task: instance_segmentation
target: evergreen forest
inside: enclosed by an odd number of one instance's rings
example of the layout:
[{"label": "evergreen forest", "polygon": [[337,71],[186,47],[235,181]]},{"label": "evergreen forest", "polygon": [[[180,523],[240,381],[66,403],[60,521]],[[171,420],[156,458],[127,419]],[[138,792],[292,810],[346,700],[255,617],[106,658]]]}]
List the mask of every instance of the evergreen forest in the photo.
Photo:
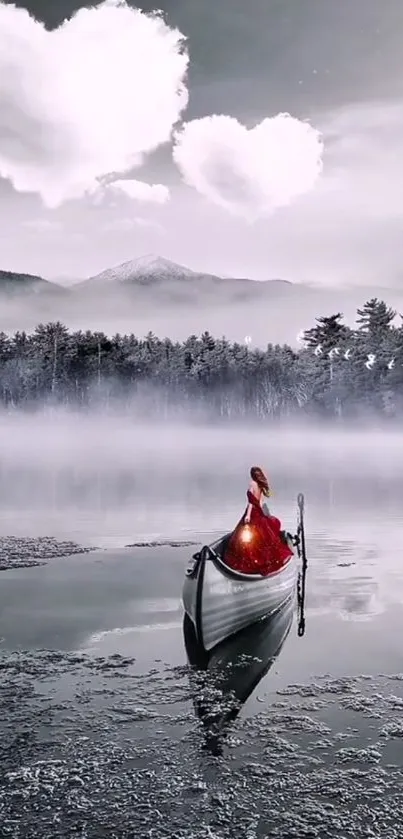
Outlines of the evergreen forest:
[{"label": "evergreen forest", "polygon": [[403,416],[403,319],[383,301],[373,297],[358,310],[354,329],[347,326],[341,313],[318,317],[314,325],[306,329],[297,348],[269,343],[265,349],[257,349],[241,343],[231,343],[224,337],[218,339],[206,332],[199,337],[192,334],[182,343],[150,334],[144,337],[116,334],[112,338],[100,332],[70,331],[61,322],[41,324],[30,334],[19,332],[9,336],[0,332],[0,398],[3,408],[11,411],[57,405],[73,409],[110,408],[114,406],[158,419],[193,413],[216,420],[257,420],[303,417],[336,420],[384,419],[390,422]]}]

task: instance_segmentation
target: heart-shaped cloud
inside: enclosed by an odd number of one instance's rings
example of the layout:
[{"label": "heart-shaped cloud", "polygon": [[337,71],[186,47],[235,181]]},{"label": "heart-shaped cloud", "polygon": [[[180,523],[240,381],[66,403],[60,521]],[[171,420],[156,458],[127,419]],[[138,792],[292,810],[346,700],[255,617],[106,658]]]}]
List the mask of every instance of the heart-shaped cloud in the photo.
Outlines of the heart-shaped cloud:
[{"label": "heart-shaped cloud", "polygon": [[172,130],[187,104],[186,78],[188,58],[181,32],[169,27],[158,14],[147,15],[119,0],[108,0],[96,8],[83,8],[56,30],[49,32],[24,9],[0,3],[0,176],[10,179],[16,190],[39,193],[49,208],[94,189],[98,179],[110,173],[123,173],[142,163],[145,155],[170,139]]},{"label": "heart-shaped cloud", "polygon": [[313,188],[322,170],[323,143],[320,133],[308,123],[283,113],[271,118],[267,118],[251,129],[247,128],[232,117],[223,115],[214,115],[188,122],[176,133],[173,156],[185,182],[211,201],[231,212],[252,220],[272,213],[274,209],[287,205]]}]

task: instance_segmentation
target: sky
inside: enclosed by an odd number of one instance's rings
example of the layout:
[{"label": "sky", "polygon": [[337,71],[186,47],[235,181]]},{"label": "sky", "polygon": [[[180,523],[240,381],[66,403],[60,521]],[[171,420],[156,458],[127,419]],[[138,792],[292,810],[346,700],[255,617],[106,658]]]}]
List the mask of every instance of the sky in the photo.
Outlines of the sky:
[{"label": "sky", "polygon": [[259,280],[277,278],[328,285],[401,286],[403,272],[403,70],[403,5],[400,0],[225,0],[166,0],[159,4],[164,16],[156,19],[152,3],[143,3],[141,13],[130,3],[107,0],[88,9],[73,0],[33,0],[16,4],[0,2],[0,268],[66,279],[89,277],[111,266],[152,252],[197,270],[228,276],[244,276]]}]

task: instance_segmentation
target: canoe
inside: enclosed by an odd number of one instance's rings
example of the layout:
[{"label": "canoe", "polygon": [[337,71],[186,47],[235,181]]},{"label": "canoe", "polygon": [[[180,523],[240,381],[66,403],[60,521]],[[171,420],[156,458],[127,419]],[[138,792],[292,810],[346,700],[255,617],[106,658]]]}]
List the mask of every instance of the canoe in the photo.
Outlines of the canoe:
[{"label": "canoe", "polygon": [[295,589],[279,609],[269,617],[259,621],[232,636],[208,653],[198,641],[194,625],[186,613],[183,625],[184,642],[189,665],[191,666],[190,683],[195,713],[203,726],[206,748],[214,754],[221,754],[222,742],[230,724],[234,722],[244,704],[273,665],[280,653],[291,628],[296,608],[296,593]]},{"label": "canoe", "polygon": [[182,597],[185,612],[193,624],[199,644],[208,652],[228,638],[257,621],[274,613],[285,603],[296,588],[297,578],[297,561],[294,553],[281,569],[266,576],[247,574],[230,569],[222,560],[229,533],[221,539],[209,546],[205,546],[194,555],[186,571]]}]

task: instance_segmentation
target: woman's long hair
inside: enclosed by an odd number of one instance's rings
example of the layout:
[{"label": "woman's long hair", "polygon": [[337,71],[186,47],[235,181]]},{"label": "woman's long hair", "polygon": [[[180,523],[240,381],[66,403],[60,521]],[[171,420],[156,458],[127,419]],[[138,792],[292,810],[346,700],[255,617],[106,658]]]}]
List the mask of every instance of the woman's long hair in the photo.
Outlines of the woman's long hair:
[{"label": "woman's long hair", "polygon": [[258,466],[253,466],[250,471],[250,475],[253,481],[255,481],[259,488],[262,492],[265,497],[270,497],[270,489],[267,476],[262,469]]}]

